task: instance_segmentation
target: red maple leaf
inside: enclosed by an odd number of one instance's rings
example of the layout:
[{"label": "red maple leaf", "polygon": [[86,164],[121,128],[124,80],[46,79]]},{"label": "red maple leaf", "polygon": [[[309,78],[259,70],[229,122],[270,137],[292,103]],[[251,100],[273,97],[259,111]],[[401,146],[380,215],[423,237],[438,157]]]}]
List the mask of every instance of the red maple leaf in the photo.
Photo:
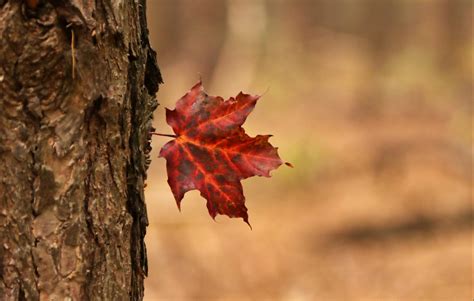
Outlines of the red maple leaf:
[{"label": "red maple leaf", "polygon": [[279,157],[276,149],[268,141],[270,135],[259,135],[255,137],[249,137],[241,126],[255,106],[259,97],[241,93],[225,101],[220,97],[207,95],[203,90],[202,83],[198,82],[187,94],[177,101],[175,110],[166,109],[166,120],[176,134],[176,138],[164,145],[160,152],[160,157],[164,157],[167,161],[168,182],[179,207],[185,193],[190,190],[198,189],[203,197],[207,200],[207,208],[213,220],[217,214],[224,214],[230,217],[241,217],[248,224],[248,216],[242,187],[240,180],[256,175],[270,177],[269,172],[284,163]]}]

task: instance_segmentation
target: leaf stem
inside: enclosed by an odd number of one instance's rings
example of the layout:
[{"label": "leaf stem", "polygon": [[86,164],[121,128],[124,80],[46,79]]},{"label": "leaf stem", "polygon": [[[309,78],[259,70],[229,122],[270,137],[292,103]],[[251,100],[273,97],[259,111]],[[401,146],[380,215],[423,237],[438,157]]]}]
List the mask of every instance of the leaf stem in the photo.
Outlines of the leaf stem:
[{"label": "leaf stem", "polygon": [[178,138],[178,136],[169,134],[164,134],[152,132],[150,134],[154,135],[159,136],[167,137]]}]

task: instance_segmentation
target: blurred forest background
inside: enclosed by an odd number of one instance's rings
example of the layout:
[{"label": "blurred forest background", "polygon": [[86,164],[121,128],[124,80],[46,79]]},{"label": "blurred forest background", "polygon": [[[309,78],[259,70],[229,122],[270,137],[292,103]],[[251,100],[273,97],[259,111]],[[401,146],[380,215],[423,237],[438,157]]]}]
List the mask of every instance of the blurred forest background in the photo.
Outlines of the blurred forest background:
[{"label": "blurred forest background", "polygon": [[273,172],[273,178],[253,178],[243,181],[253,231],[241,220],[218,216],[215,223],[208,214],[204,200],[197,191],[186,193],[180,214],[166,181],[165,160],[157,158],[160,147],[169,139],[156,136],[146,195],[150,224],[146,238],[149,263],[145,300],[402,300],[470,300],[472,296],[472,67],[472,0],[228,0],[148,0],[148,19],[152,44],[157,53],[165,84],[160,87],[155,123],[158,133],[172,133],[165,121],[164,107],[173,108],[176,101],[201,78],[209,94],[230,97],[241,91],[264,95],[244,126],[250,135],[273,134],[272,143],[279,148],[280,157],[294,164],[294,169],[283,166]]}]

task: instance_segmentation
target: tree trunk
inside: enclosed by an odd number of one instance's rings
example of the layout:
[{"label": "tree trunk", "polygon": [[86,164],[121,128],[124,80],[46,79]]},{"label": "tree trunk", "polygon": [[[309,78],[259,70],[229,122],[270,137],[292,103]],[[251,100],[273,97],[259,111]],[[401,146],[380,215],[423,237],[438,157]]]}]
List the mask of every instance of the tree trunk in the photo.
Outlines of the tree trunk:
[{"label": "tree trunk", "polygon": [[2,300],[141,300],[143,296],[143,280],[147,272],[146,251],[143,238],[148,224],[143,192],[150,146],[151,115],[157,104],[155,97],[161,79],[154,52],[149,45],[146,18],[145,0],[126,0],[122,1],[102,0],[91,1],[79,0],[0,0],[0,295]]}]

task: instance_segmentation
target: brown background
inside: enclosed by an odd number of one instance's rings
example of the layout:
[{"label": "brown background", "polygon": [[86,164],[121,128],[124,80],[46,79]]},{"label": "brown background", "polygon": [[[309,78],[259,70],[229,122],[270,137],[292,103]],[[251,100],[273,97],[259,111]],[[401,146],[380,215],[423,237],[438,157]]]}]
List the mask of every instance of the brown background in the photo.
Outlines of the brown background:
[{"label": "brown background", "polygon": [[156,158],[166,138],[156,137],[146,193],[150,225],[146,239],[149,259],[149,277],[146,281],[145,300],[467,300],[472,296],[471,208],[472,106],[472,1],[384,0],[330,0],[322,1],[233,0],[148,0],[148,13],[151,37],[165,81],[158,94],[161,105],[154,116],[157,132],[172,133],[164,118],[164,107],[174,108],[174,103],[201,77],[209,94],[230,97],[241,91],[264,95],[245,125],[250,135],[271,133],[282,158],[293,163],[296,168],[280,167],[271,178],[252,178],[243,181],[253,232],[241,220],[218,216],[215,223],[208,215],[204,200],[197,191],[186,193],[180,214],[166,182],[165,160]]}]

